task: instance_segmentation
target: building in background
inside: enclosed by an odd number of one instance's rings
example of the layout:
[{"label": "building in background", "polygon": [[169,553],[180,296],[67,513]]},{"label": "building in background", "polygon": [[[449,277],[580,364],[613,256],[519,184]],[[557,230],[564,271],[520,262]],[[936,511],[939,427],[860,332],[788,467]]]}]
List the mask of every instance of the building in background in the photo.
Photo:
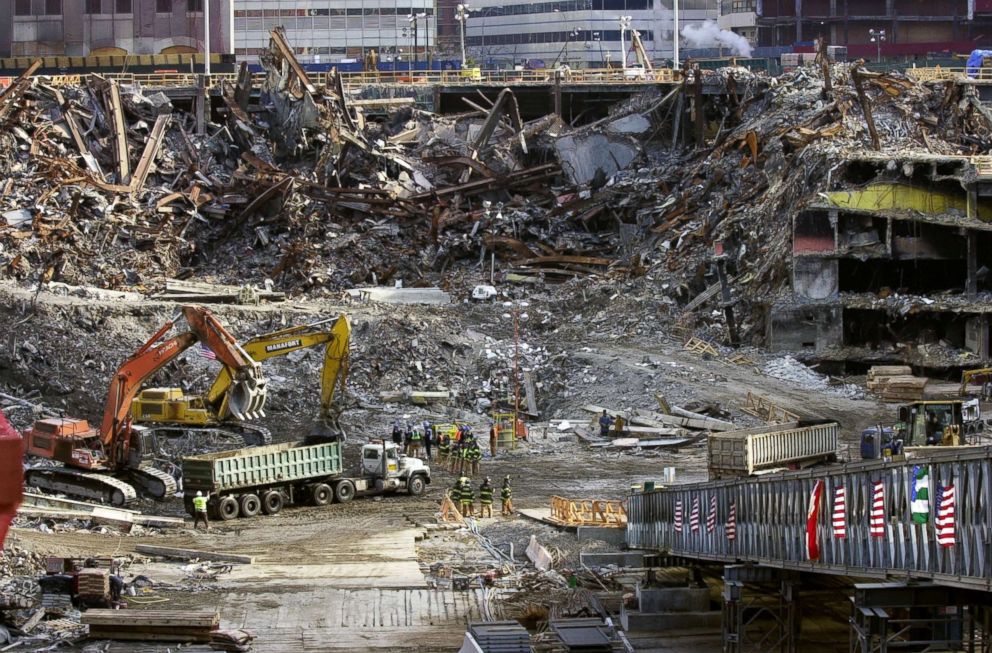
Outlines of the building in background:
[{"label": "building in background", "polygon": [[924,55],[930,52],[966,52],[992,43],[992,2],[985,0],[758,0],[754,2],[730,0],[730,4],[737,14],[755,12],[758,46],[787,46],[808,43],[824,35],[830,44],[847,46],[850,57],[874,58],[878,53],[878,43],[871,41],[870,30],[886,30],[885,41],[881,43],[881,57]]},{"label": "building in background", "polygon": [[[300,61],[307,64],[336,63],[346,60],[362,61],[372,50],[376,51],[381,62],[412,62],[415,58],[423,64],[435,56],[435,12],[433,0],[234,0],[234,48],[238,59],[257,64],[259,55],[268,47],[270,29],[282,26]],[[411,22],[410,15],[421,17]]]},{"label": "building in background", "polygon": [[[0,24],[0,56],[8,57],[29,56],[69,56],[143,54],[177,54],[203,51],[203,0],[10,0],[4,3],[8,10]],[[210,0],[211,53],[231,53],[233,48],[232,32],[233,16],[232,0]]]},{"label": "building in background", "polygon": [[719,17],[717,21],[718,27],[738,34],[747,39],[752,46],[757,46],[757,16],[756,12],[758,0],[720,0]]},{"label": "building in background", "polygon": [[[631,26],[640,32],[643,43],[653,62],[673,57],[673,13],[671,0],[562,0],[554,2],[521,2],[514,0],[476,0],[470,3],[472,12],[467,24],[467,43],[470,55],[478,63],[487,67],[519,64],[525,61],[539,61],[548,66],[566,62],[571,67],[621,66],[620,16],[632,16]],[[680,27],[698,26],[705,21],[717,19],[717,0],[680,0],[679,5]],[[630,46],[629,34],[624,37],[628,51]],[[636,60],[631,54],[627,60],[633,64]]]}]

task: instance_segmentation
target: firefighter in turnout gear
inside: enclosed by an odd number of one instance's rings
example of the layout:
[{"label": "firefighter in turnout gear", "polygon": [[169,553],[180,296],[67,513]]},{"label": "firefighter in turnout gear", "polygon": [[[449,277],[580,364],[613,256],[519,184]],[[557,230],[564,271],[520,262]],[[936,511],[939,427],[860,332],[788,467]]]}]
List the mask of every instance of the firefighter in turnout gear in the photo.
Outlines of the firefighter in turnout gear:
[{"label": "firefighter in turnout gear", "polygon": [[452,447],[450,457],[450,469],[451,473],[455,473],[459,471],[461,461],[463,445],[459,440],[455,440],[452,444]]},{"label": "firefighter in turnout gear", "polygon": [[451,449],[451,444],[450,439],[447,433],[441,433],[438,448],[438,461],[441,466],[443,466],[447,464]]},{"label": "firefighter in turnout gear", "polygon": [[492,518],[492,508],[494,488],[491,484],[491,479],[487,476],[479,487],[480,511],[480,518],[488,517]]},{"label": "firefighter in turnout gear", "polygon": [[468,450],[467,459],[471,465],[471,474],[473,477],[479,473],[479,467],[482,456],[481,449],[477,441],[473,441]]},{"label": "firefighter in turnout gear", "polygon": [[474,512],[474,492],[468,477],[462,477],[460,480],[461,484],[460,501],[461,511],[463,516],[472,516]]},{"label": "firefighter in turnout gear", "polygon": [[512,496],[512,490],[510,484],[510,476],[506,475],[503,481],[500,496],[502,503],[502,509],[501,514],[505,516],[513,515]]}]

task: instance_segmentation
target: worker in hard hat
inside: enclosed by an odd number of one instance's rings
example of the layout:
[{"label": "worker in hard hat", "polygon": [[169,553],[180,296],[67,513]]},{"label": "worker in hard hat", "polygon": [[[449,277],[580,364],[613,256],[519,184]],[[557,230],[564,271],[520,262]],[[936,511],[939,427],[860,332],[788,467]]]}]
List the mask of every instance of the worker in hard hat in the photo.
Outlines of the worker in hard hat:
[{"label": "worker in hard hat", "polygon": [[460,480],[461,484],[460,503],[461,509],[462,516],[472,516],[474,512],[474,493],[469,479],[463,476]]},{"label": "worker in hard hat", "polygon": [[486,477],[479,488],[480,508],[480,518],[488,517],[492,518],[492,509],[494,489],[491,483],[490,477]]},{"label": "worker in hard hat", "polygon": [[500,494],[502,503],[502,507],[501,514],[505,516],[509,516],[513,514],[512,496],[512,489],[510,485],[510,476],[506,475],[503,482]]},{"label": "worker in hard hat", "polygon": [[210,529],[208,517],[207,508],[208,499],[204,496],[202,491],[197,491],[196,495],[193,499],[194,515],[194,522],[193,527],[196,529],[201,520],[206,530]]}]

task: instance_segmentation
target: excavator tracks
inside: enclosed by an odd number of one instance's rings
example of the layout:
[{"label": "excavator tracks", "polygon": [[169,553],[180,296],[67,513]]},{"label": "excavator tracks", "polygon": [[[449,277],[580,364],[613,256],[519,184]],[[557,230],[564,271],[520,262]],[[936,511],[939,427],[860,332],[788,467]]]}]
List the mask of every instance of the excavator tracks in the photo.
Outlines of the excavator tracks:
[{"label": "excavator tracks", "polygon": [[143,466],[137,469],[127,470],[130,478],[134,484],[140,488],[143,494],[155,499],[162,499],[175,494],[178,490],[178,484],[170,473],[148,466]]},{"label": "excavator tracks", "polygon": [[105,474],[84,472],[57,467],[29,468],[25,473],[25,482],[27,486],[93,500],[117,506],[125,506],[137,500],[137,490],[126,482]]}]

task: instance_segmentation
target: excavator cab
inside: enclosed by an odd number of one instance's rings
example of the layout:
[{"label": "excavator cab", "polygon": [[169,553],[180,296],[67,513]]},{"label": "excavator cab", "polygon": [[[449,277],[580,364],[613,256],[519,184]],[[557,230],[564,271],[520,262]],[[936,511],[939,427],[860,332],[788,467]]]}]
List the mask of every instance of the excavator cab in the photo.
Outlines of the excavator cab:
[{"label": "excavator cab", "polygon": [[963,405],[962,401],[926,401],[916,402],[900,407],[899,418],[905,429],[905,446],[956,446],[964,444],[963,431]]},{"label": "excavator cab", "polygon": [[86,420],[67,418],[49,418],[36,421],[31,428],[24,431],[25,453],[58,461],[64,464],[83,469],[102,469],[106,467],[107,459],[97,430],[91,427]]}]

